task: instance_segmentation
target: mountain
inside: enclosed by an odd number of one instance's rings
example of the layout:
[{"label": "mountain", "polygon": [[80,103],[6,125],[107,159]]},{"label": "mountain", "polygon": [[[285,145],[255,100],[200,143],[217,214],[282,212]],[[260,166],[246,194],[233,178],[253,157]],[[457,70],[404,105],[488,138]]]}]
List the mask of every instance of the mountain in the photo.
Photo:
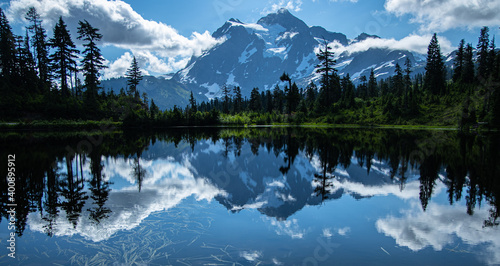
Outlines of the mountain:
[{"label": "mountain", "polygon": [[[149,99],[154,99],[156,105],[162,110],[169,109],[176,105],[183,108],[189,104],[188,100],[192,91],[183,84],[172,79],[168,79],[161,77],[145,76],[137,87],[137,88],[141,95],[145,92]],[[114,78],[101,81],[101,85],[106,91],[113,90],[115,94],[119,93],[121,88],[127,88],[127,80],[124,76],[120,78]],[[208,100],[205,96],[200,94],[194,94],[195,99],[200,102]]]},{"label": "mountain", "polygon": [[310,27],[285,9],[281,9],[260,19],[255,23],[244,23],[237,19],[231,19],[213,33],[212,37],[224,40],[195,59],[193,57],[186,67],[175,74],[172,79],[184,85],[197,94],[202,94],[208,98],[220,97],[222,86],[240,86],[244,96],[249,96],[252,88],[257,87],[262,91],[272,89],[277,85],[284,86],[279,79],[283,72],[290,74],[292,80],[303,88],[311,81],[318,83],[320,76],[315,71],[315,67],[319,62],[316,57],[315,50],[326,41],[334,48],[337,63],[336,67],[341,75],[350,74],[355,83],[362,74],[368,76],[373,67],[377,78],[386,78],[393,75],[396,62],[403,66],[405,61],[408,57],[414,66],[414,74],[423,71],[424,56],[404,50],[392,50],[385,48],[371,48],[358,51],[348,51],[353,44],[380,37],[363,33],[351,41],[342,33],[331,32],[319,26]]}]

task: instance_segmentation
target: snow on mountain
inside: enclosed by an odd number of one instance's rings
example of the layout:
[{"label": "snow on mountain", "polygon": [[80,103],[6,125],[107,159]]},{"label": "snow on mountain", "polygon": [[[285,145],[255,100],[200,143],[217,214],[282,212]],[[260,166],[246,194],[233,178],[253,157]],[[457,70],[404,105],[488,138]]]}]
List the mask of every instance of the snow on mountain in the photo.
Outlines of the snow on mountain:
[{"label": "snow on mountain", "polygon": [[320,78],[319,74],[315,72],[315,67],[319,62],[316,57],[316,52],[326,41],[335,53],[336,66],[341,76],[349,74],[355,83],[363,75],[368,76],[373,68],[378,79],[393,76],[395,64],[399,63],[402,67],[408,57],[414,66],[414,74],[422,72],[425,56],[413,52],[380,47],[365,47],[372,40],[382,40],[380,37],[363,33],[350,41],[343,33],[330,32],[319,26],[310,27],[285,9],[281,9],[262,18],[255,23],[245,23],[236,19],[230,19],[211,35],[223,41],[197,58],[193,58],[185,68],[174,75],[173,79],[181,83],[194,92],[205,96],[209,99],[222,96],[220,92],[223,86],[240,86],[244,96],[249,96],[252,89],[256,87],[262,90],[272,89],[277,84],[284,87],[279,78],[283,72],[288,73],[299,86],[304,87],[311,81],[318,83]]}]

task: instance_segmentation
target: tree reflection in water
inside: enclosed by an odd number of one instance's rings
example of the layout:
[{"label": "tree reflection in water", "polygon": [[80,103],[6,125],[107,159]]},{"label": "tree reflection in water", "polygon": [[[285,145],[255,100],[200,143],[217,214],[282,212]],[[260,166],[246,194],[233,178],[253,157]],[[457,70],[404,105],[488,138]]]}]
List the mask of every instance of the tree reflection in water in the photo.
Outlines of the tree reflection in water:
[{"label": "tree reflection in water", "polygon": [[[108,134],[103,136],[103,142],[89,151],[68,153],[67,146],[76,147],[83,136],[62,136],[51,135],[38,138],[21,134],[8,134],[0,136],[1,156],[7,157],[7,153],[16,153],[18,183],[16,188],[17,216],[17,235],[22,236],[29,213],[37,212],[45,223],[44,228],[46,235],[53,236],[56,229],[54,222],[62,212],[73,227],[77,228],[82,211],[86,209],[92,222],[98,224],[110,216],[112,209],[106,205],[111,192],[111,183],[105,175],[102,158],[121,158],[132,159],[131,174],[140,192],[148,172],[141,163],[142,158],[151,143],[160,142],[177,146],[186,144],[193,152],[198,144],[222,142],[222,157],[231,161],[230,154],[237,157],[250,155],[242,153],[242,146],[249,145],[253,156],[257,156],[261,147],[283,162],[274,166],[284,177],[289,176],[298,156],[303,156],[312,164],[318,161],[320,170],[313,174],[313,184],[308,186],[320,202],[331,199],[338,168],[348,169],[353,160],[370,175],[375,160],[387,162],[390,167],[389,178],[400,181],[400,190],[404,190],[409,170],[418,171],[420,184],[420,198],[422,209],[426,210],[438,179],[446,185],[450,205],[465,197],[467,214],[473,215],[476,208],[484,202],[489,203],[490,215],[484,222],[484,227],[498,226],[500,181],[500,165],[498,161],[500,157],[500,143],[497,135],[459,135],[455,132],[392,130],[358,130],[315,128],[285,128],[217,129],[181,129],[151,133],[127,132],[123,134]],[[1,201],[1,219],[7,217],[7,191],[3,189],[0,193]],[[297,195],[310,190],[303,189],[291,200],[302,201],[307,199],[308,195]],[[430,149],[425,140],[437,139]],[[1,187],[7,187],[6,180],[1,179]],[[6,176],[6,168],[1,168],[1,174]],[[288,217],[288,215],[272,214],[278,217]],[[269,210],[261,210],[267,215],[271,215]],[[155,154],[149,154],[151,160]]]}]

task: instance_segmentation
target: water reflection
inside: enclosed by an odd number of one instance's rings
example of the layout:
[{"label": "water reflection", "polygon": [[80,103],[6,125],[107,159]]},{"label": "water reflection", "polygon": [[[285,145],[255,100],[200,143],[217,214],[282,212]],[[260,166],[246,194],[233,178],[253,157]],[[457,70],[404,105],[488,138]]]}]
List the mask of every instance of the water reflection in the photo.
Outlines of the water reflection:
[{"label": "water reflection", "polygon": [[[294,215],[308,206],[323,206],[348,195],[358,200],[384,196],[392,196],[412,203],[412,208],[403,210],[402,216],[391,215],[376,219],[375,226],[379,232],[394,239],[398,245],[417,251],[430,247],[438,251],[442,250],[456,238],[471,245],[484,245],[488,263],[500,263],[498,233],[499,199],[500,153],[498,136],[457,136],[455,132],[379,130],[354,130],[290,128],[266,128],[268,129],[177,130],[158,133],[133,133],[105,135],[101,144],[85,149],[78,149],[82,136],[52,137],[40,138],[22,135],[2,136],[0,156],[15,152],[17,161],[17,209],[16,234],[21,237],[28,224],[30,230],[53,236],[81,236],[90,241],[97,242],[108,240],[118,233],[134,229],[158,212],[171,210],[192,196],[198,201],[216,201],[233,214],[252,209],[262,214],[262,221],[268,224],[276,234],[294,239],[304,239],[309,232]],[[322,237],[344,236],[350,233],[351,226],[321,228]],[[239,256],[255,263],[264,256],[260,250],[238,251]],[[7,193],[1,190],[1,218],[7,218]],[[432,197],[446,191],[449,206],[432,202]],[[464,199],[465,206],[454,204]],[[2,168],[2,175],[6,175],[6,169]]]}]

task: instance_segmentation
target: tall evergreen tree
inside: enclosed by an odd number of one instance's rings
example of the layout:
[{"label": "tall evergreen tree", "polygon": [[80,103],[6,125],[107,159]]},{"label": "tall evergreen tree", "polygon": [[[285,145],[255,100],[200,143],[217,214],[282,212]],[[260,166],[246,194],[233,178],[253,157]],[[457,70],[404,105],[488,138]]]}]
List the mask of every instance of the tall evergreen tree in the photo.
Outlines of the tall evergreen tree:
[{"label": "tall evergreen tree", "polygon": [[488,65],[489,75],[491,75],[496,76],[497,72],[497,61],[496,63],[497,58],[496,53],[495,38],[493,37],[490,43],[488,59]]},{"label": "tall evergreen tree", "polygon": [[134,56],[130,67],[127,71],[126,75],[127,79],[127,85],[129,88],[129,93],[130,95],[134,95],[137,90],[137,87],[142,79],[143,79],[143,76],[139,67],[135,56]]},{"label": "tall evergreen tree", "polygon": [[466,40],[462,39],[459,44],[459,45],[455,59],[454,66],[453,81],[455,82],[459,82],[462,78],[464,70],[465,56],[465,41]]},{"label": "tall evergreen tree", "polygon": [[273,105],[275,109],[276,110],[280,113],[284,112],[283,111],[283,99],[284,97],[283,92],[279,87],[277,84],[273,90]]},{"label": "tall evergreen tree", "polygon": [[368,81],[368,89],[369,97],[376,97],[378,93],[377,92],[377,81],[374,72],[373,68],[372,67]]},{"label": "tall evergreen tree", "polygon": [[407,95],[411,87],[411,72],[412,64],[409,58],[407,57],[405,61],[405,71],[404,69],[405,74],[404,78],[405,84],[404,88],[405,97],[407,97]]},{"label": "tall evergreen tree", "polygon": [[15,73],[16,57],[16,50],[15,37],[13,33],[12,34],[12,29],[7,18],[4,13],[0,7],[0,66],[1,76],[4,82],[10,82]]},{"label": "tall evergreen tree", "polygon": [[394,95],[399,97],[402,96],[404,88],[405,83],[404,82],[404,78],[402,69],[398,62],[395,66],[395,71],[396,75],[392,77],[392,91],[394,94]]},{"label": "tall evergreen tree", "polygon": [[78,34],[79,34],[78,39],[82,40],[86,43],[82,44],[85,48],[83,52],[84,56],[82,63],[82,69],[84,72],[86,92],[87,95],[91,101],[95,100],[98,94],[99,84],[100,70],[105,68],[104,59],[99,48],[97,46],[97,42],[102,39],[102,34],[98,33],[99,29],[92,27],[87,20],[83,21],[79,21]]},{"label": "tall evergreen tree", "polygon": [[333,85],[330,79],[336,73],[336,69],[334,67],[336,60],[334,60],[334,53],[330,49],[325,39],[324,41],[324,48],[320,48],[318,54],[316,55],[320,63],[316,67],[316,72],[322,74],[322,80],[321,78],[322,85],[322,89],[324,92],[322,96],[326,98],[325,101],[330,104],[333,103],[334,99]]},{"label": "tall evergreen tree", "polygon": [[197,112],[197,106],[196,101],[194,97],[193,93],[191,90],[189,102],[190,104],[190,110],[193,112]]},{"label": "tall evergreen tree", "polygon": [[44,90],[50,87],[50,73],[49,64],[50,62],[48,54],[49,54],[48,47],[46,39],[47,37],[45,29],[42,26],[42,21],[37,11],[34,7],[30,7],[27,13],[25,18],[29,21],[30,25],[28,29],[32,34],[32,38],[34,53],[37,63],[37,68],[39,76],[41,83],[41,89]]},{"label": "tall evergreen tree", "polygon": [[365,100],[368,98],[367,78],[367,77],[364,75],[360,77],[360,83],[357,90],[358,97],[359,97]]},{"label": "tall evergreen tree", "polygon": [[259,94],[258,88],[253,88],[251,92],[251,95],[249,105],[250,110],[255,112],[259,112],[261,108],[261,101],[260,92]]},{"label": "tall evergreen tree", "polygon": [[435,95],[443,94],[445,90],[445,71],[443,59],[440,51],[440,47],[438,41],[436,33],[435,32],[432,38],[428,47],[427,60],[427,64],[425,68],[426,71],[424,81],[424,85],[427,91]]},{"label": "tall evergreen tree", "polygon": [[342,105],[345,107],[350,108],[354,106],[354,85],[351,80],[349,74],[348,74],[342,78],[341,85],[343,93],[342,98]]},{"label": "tall evergreen tree", "polygon": [[300,101],[300,95],[298,87],[295,82],[294,82],[291,87],[286,94],[287,104],[287,108],[288,114],[290,114],[296,110]]},{"label": "tall evergreen tree", "polygon": [[479,81],[485,80],[488,78],[489,72],[488,66],[489,64],[489,28],[485,26],[481,29],[480,36],[478,41],[477,50],[478,55],[477,59],[478,67],[477,72],[477,76]]},{"label": "tall evergreen tree", "polygon": [[68,82],[68,78],[71,78],[71,72],[78,70],[75,68],[77,55],[79,52],[76,48],[67,29],[66,25],[61,16],[58,22],[55,26],[54,31],[54,36],[49,41],[50,46],[54,48],[54,52],[50,55],[51,65],[50,65],[52,70],[55,74],[55,77],[60,78],[61,92],[63,96],[69,96]]},{"label": "tall evergreen tree", "polygon": [[239,86],[235,86],[233,90],[234,96],[233,96],[234,98],[233,103],[234,101],[233,108],[235,113],[239,113],[242,109],[242,104],[243,100],[242,96],[241,89]]},{"label": "tall evergreen tree", "polygon": [[225,85],[222,87],[223,107],[223,112],[225,113],[229,113],[230,106],[231,102],[231,90],[229,86]]},{"label": "tall evergreen tree", "polygon": [[475,72],[474,68],[473,55],[473,48],[471,44],[467,44],[465,49],[464,52],[464,63],[463,67],[464,67],[462,75],[462,81],[467,84],[470,84],[474,82]]},{"label": "tall evergreen tree", "polygon": [[21,43],[17,49],[18,51],[17,61],[18,63],[18,72],[19,80],[22,84],[23,90],[27,91],[37,84],[38,78],[36,71],[36,65],[32,54],[30,48],[30,41],[29,36],[27,31],[25,38],[19,37]]}]

